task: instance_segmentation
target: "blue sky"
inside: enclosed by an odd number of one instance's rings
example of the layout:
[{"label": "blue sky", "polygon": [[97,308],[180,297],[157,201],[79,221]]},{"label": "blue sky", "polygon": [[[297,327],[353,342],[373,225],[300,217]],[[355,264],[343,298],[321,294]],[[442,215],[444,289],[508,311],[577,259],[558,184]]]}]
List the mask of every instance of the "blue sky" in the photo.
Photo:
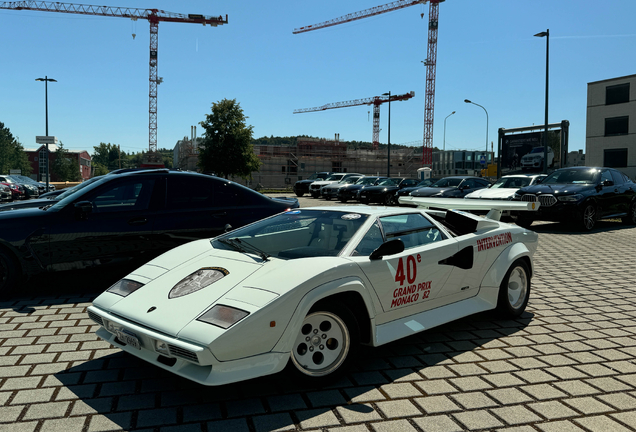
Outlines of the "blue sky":
[{"label": "blue sky", "polygon": [[[343,25],[296,35],[292,30],[390,2],[381,0],[263,1],[244,0],[188,1],[139,0],[134,2],[103,0],[100,5],[163,9],[170,12],[229,16],[229,24],[214,28],[191,24],[160,23],[158,75],[165,80],[158,88],[158,148],[173,148],[177,140],[190,135],[190,126],[197,125],[210,113],[212,103],[225,98],[238,100],[254,130],[254,137],[307,135],[330,138],[339,132],[341,140],[372,141],[371,106],[361,106],[293,115],[294,109],[381,95],[415,92],[415,98],[391,104],[391,142],[395,144],[420,144],[423,136],[425,69],[421,61],[426,59],[428,5],[418,5]],[[486,115],[481,108],[463,102],[466,98],[485,107],[488,112],[488,140],[496,142],[498,129],[544,124],[546,40],[532,35],[550,28],[550,75],[549,122],[571,121],[570,150],[585,149],[587,83],[636,73],[636,29],[633,24],[636,8],[634,0],[447,0],[440,5],[434,133],[434,145],[441,148],[444,143],[444,117],[456,111],[446,122],[445,144],[447,149],[484,149],[486,142]],[[35,136],[45,134],[44,84],[34,79],[48,75],[59,82],[49,84],[49,134],[57,136],[68,149],[90,151],[101,142],[119,144],[127,153],[148,149],[149,26],[147,21],[45,12],[0,10],[0,36],[3,64],[0,70],[0,119],[27,149],[35,146]],[[387,143],[388,106],[382,105],[380,142]]]}]

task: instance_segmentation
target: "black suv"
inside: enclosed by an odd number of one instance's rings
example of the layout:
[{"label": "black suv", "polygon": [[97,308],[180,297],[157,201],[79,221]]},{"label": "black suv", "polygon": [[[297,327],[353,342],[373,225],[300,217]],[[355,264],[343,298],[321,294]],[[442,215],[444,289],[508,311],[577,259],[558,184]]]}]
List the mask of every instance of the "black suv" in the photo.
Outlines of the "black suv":
[{"label": "black suv", "polygon": [[170,249],[192,240],[213,237],[231,228],[236,228],[289,209],[298,207],[298,200],[294,198],[270,198],[234,182],[208,175],[159,169],[103,176],[87,186],[48,206],[0,212],[0,298],[15,287],[22,276],[29,277],[39,273],[96,268],[111,268],[107,278],[94,281],[106,286],[111,278],[113,283],[134,269]]},{"label": "black suv", "polygon": [[513,212],[517,224],[524,227],[529,227],[535,220],[556,221],[569,223],[573,222],[579,228],[586,231],[593,229],[597,220],[611,218],[621,218],[623,222],[630,224],[636,224],[636,184],[624,174],[617,170],[611,168],[595,167],[570,167],[556,170],[545,178],[540,184],[521,188],[515,193],[514,200],[529,201],[538,201],[540,206],[537,212]]},{"label": "black suv", "polygon": [[294,192],[298,197],[302,197],[305,193],[309,193],[309,188],[311,183],[315,181],[324,180],[334,172],[316,172],[306,179],[304,180],[300,180],[295,183],[293,187]]}]

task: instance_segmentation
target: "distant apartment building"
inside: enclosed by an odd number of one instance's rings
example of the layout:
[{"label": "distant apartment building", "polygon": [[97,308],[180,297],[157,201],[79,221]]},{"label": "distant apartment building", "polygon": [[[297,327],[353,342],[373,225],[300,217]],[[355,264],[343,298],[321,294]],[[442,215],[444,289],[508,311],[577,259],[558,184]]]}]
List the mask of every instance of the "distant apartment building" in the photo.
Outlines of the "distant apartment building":
[{"label": "distant apartment building", "polygon": [[636,178],[636,75],[620,77],[588,83],[586,133],[586,166],[601,166],[617,168],[632,178]]},{"label": "distant apartment building", "polygon": [[[46,149],[46,145],[41,145],[40,147],[24,150],[27,155],[32,168],[32,172],[31,177],[38,181],[46,181],[46,160],[47,156]],[[91,162],[91,157],[87,150],[71,150],[65,149],[69,158],[76,162],[82,181],[90,178],[92,173]],[[49,171],[50,181],[60,181],[52,170],[58,148],[56,144],[48,144],[49,156]]]}]

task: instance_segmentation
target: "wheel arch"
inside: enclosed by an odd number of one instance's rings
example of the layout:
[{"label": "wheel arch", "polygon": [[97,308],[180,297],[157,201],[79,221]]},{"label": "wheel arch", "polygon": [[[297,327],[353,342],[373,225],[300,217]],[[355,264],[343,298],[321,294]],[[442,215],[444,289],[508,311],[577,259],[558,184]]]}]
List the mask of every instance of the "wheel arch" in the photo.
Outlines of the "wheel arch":
[{"label": "wheel arch", "polygon": [[534,271],[531,256],[531,252],[524,243],[515,243],[509,247],[497,257],[497,258],[488,270],[482,280],[481,287],[495,287],[498,289],[512,263],[521,258],[528,266],[530,279],[532,276]]}]

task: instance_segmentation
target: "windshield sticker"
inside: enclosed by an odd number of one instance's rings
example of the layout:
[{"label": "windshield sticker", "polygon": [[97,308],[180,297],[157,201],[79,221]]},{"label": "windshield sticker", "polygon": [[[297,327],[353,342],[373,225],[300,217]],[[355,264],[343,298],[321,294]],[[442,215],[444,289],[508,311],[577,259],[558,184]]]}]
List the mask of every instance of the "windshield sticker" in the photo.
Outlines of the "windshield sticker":
[{"label": "windshield sticker", "polygon": [[346,214],[342,216],[341,219],[346,220],[353,220],[358,219],[362,216],[359,214]]},{"label": "windshield sticker", "polygon": [[477,242],[478,252],[501,246],[512,242],[512,236],[511,232],[508,232],[497,235],[483,238],[484,239],[478,239]]},{"label": "windshield sticker", "polygon": [[298,214],[302,213],[301,212],[300,210],[290,210],[292,211],[287,211],[285,214],[293,215]]}]

